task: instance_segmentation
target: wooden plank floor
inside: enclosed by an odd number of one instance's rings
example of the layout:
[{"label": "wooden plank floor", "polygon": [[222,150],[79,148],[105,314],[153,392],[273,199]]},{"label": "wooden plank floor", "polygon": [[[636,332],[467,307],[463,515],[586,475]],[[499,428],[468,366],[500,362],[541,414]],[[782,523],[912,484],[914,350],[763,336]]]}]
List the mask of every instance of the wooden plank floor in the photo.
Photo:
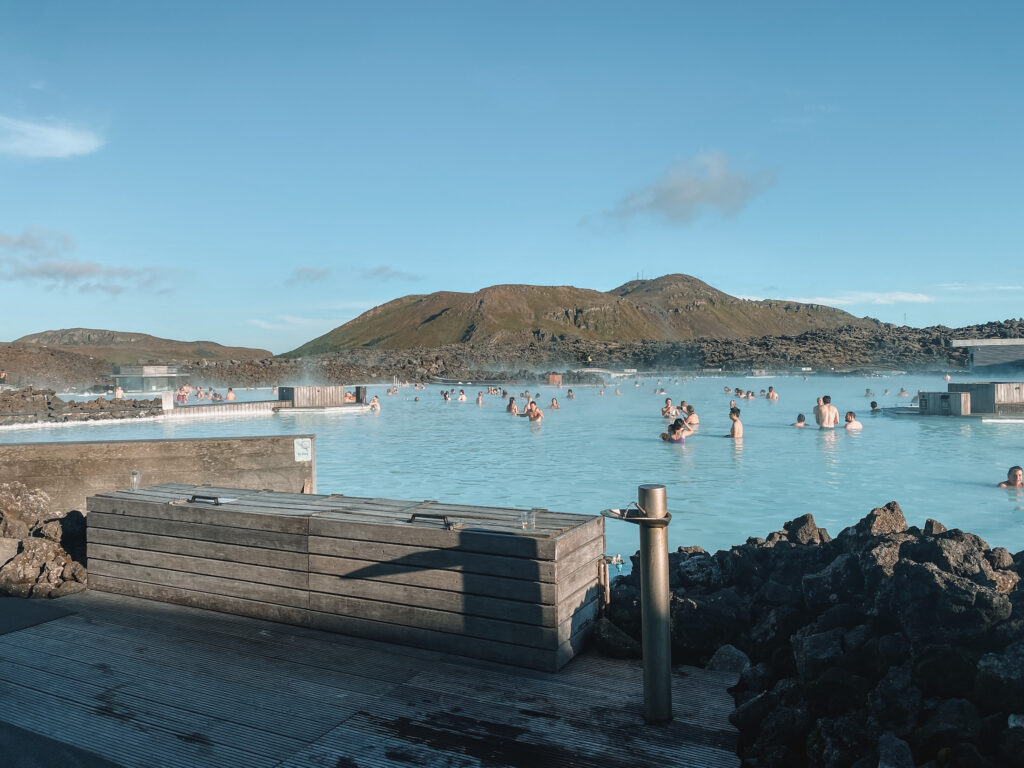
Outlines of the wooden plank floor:
[{"label": "wooden plank floor", "polygon": [[[70,614],[0,635],[0,723],[72,746],[117,765],[137,767],[380,768],[386,766],[456,768],[634,768],[638,766],[738,766],[735,731],[726,721],[733,704],[725,689],[736,676],[686,667],[673,677],[674,722],[666,726],[646,726],[642,719],[642,670],[638,663],[609,660],[590,653],[579,656],[555,675],[225,614],[91,591],[58,601]],[[4,766],[41,765],[38,753],[30,760],[7,751]]]}]

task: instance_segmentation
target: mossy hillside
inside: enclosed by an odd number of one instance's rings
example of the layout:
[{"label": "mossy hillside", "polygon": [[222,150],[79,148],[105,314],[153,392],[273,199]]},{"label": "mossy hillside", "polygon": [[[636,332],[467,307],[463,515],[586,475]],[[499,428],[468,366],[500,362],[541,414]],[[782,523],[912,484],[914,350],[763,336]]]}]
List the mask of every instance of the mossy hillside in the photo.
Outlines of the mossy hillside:
[{"label": "mossy hillside", "polygon": [[441,292],[403,297],[379,306],[283,356],[293,357],[359,348],[400,349],[462,343],[489,344],[551,339],[578,339],[594,341],[680,341],[703,337],[734,338],[800,334],[809,330],[875,324],[831,307],[782,301],[753,301],[732,297],[688,275],[669,275],[655,280],[633,281],[608,292],[564,286],[498,285],[472,293]]},{"label": "mossy hillside", "polygon": [[243,360],[271,357],[271,352],[261,349],[223,346],[211,341],[179,341],[155,337],[147,334],[94,329],[75,328],[73,329],[51,330],[24,336],[16,340],[14,344],[43,346],[90,357],[113,364],[124,365],[136,364],[154,361],[162,363],[172,360]]}]

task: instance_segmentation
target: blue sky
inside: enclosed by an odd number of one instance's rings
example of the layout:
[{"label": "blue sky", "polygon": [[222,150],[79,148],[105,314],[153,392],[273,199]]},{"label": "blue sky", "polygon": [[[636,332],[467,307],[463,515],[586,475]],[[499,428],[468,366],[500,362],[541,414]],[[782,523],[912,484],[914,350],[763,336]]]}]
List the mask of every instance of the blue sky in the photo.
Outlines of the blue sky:
[{"label": "blue sky", "polygon": [[1024,6],[1018,3],[860,3],[346,2],[90,3],[0,0],[0,341],[47,329],[83,326],[286,351],[398,296],[442,290],[471,291],[499,283],[566,284],[606,291],[639,276],[686,272],[738,297],[815,300],[898,324],[956,326],[1023,315],[1024,48],[1019,42]]}]

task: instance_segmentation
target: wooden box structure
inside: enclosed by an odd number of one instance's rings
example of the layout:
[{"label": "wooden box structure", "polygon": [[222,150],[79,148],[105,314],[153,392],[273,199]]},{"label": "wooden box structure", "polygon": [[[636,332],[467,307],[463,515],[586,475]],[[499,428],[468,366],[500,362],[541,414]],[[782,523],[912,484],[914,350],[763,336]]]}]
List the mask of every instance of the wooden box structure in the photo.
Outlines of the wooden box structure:
[{"label": "wooden box structure", "polygon": [[290,401],[295,408],[311,407],[330,407],[344,405],[345,386],[283,386],[278,388],[278,401]]},{"label": "wooden box structure", "polygon": [[919,406],[921,415],[965,416],[971,414],[972,395],[967,392],[922,392],[919,396]]},{"label": "wooden box structure", "polygon": [[555,672],[580,650],[597,615],[604,541],[602,517],[552,512],[333,495],[324,496],[167,484],[148,488],[98,494],[88,499],[89,588],[301,625]]}]

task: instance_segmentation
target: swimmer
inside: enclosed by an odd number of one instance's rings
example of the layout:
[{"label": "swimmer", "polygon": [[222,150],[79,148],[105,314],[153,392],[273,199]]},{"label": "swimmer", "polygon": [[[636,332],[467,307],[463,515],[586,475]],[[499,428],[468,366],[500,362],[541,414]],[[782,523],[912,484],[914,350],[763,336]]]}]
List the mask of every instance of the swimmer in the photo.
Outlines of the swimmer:
[{"label": "swimmer", "polygon": [[552,398],[549,408],[554,409],[558,409],[561,407],[558,403],[556,398]]},{"label": "swimmer", "polygon": [[878,406],[877,402],[873,400],[870,404],[872,414],[881,413],[882,409]]},{"label": "swimmer", "polygon": [[686,414],[685,422],[688,426],[693,427],[699,426],[699,418],[695,411],[694,405],[686,405]]},{"label": "swimmer", "polygon": [[616,387],[615,392],[616,396],[620,396],[621,398],[622,394],[621,391],[619,387]]},{"label": "swimmer", "polygon": [[806,427],[806,419],[804,413],[799,413],[796,418],[796,420],[791,426],[795,427],[802,428]]},{"label": "swimmer", "polygon": [[567,395],[568,399],[572,400],[575,397],[572,389],[571,388],[567,390]]},{"label": "swimmer", "polygon": [[730,408],[731,409],[736,407],[736,401],[734,400],[730,400],[729,406]]},{"label": "swimmer", "polygon": [[478,406],[482,406],[483,398],[483,391],[479,391],[476,400],[476,405]]},{"label": "swimmer", "polygon": [[832,428],[838,426],[839,422],[839,415],[838,410],[835,406],[831,404],[831,398],[829,394],[822,397],[821,417],[820,428]]},{"label": "swimmer", "polygon": [[779,399],[778,393],[774,391],[773,386],[768,386],[767,399],[775,401]]},{"label": "swimmer", "polygon": [[229,387],[226,394],[225,399],[228,401],[232,401],[236,400],[236,395],[234,392],[232,387]]},{"label": "swimmer", "polygon": [[730,387],[728,386],[724,386],[723,391],[727,394],[731,394],[732,391]]},{"label": "swimmer", "polygon": [[845,413],[845,429],[850,430],[857,430],[862,429],[863,425],[861,422],[857,421],[855,413],[851,411]]},{"label": "swimmer", "polygon": [[743,438],[743,426],[740,417],[740,410],[737,406],[730,409],[729,416],[732,422],[730,433],[724,436],[728,438],[739,439]]},{"label": "swimmer", "polygon": [[660,410],[663,418],[672,418],[675,414],[676,410],[672,402],[672,398],[666,398],[664,407]]},{"label": "swimmer", "polygon": [[864,396],[866,398],[874,398],[875,394],[870,388],[866,388]]},{"label": "swimmer", "polygon": [[1024,487],[1024,471],[1021,466],[1017,466],[1015,465],[1008,470],[1007,475],[1007,480],[998,484],[999,488]]},{"label": "swimmer", "polygon": [[534,422],[540,422],[544,417],[543,413],[539,408],[534,400],[530,400],[524,410],[524,412],[517,415],[528,418],[529,421]]},{"label": "swimmer", "polygon": [[459,394],[457,400],[460,402],[465,402],[467,399],[466,395],[463,389],[459,389]]},{"label": "swimmer", "polygon": [[509,397],[509,401],[505,411],[514,415],[518,415],[519,411],[515,401],[515,397]]},{"label": "swimmer", "polygon": [[908,394],[904,387],[901,387],[898,393],[897,394],[898,397],[909,397],[909,392]]},{"label": "swimmer", "polygon": [[693,434],[694,431],[681,419],[676,419],[673,423],[669,425],[667,433],[661,433],[660,437],[664,441],[677,444],[681,444],[685,442],[685,434]]},{"label": "swimmer", "polygon": [[373,395],[369,403],[369,407],[371,412],[378,413],[381,411],[381,405],[377,395]]}]

